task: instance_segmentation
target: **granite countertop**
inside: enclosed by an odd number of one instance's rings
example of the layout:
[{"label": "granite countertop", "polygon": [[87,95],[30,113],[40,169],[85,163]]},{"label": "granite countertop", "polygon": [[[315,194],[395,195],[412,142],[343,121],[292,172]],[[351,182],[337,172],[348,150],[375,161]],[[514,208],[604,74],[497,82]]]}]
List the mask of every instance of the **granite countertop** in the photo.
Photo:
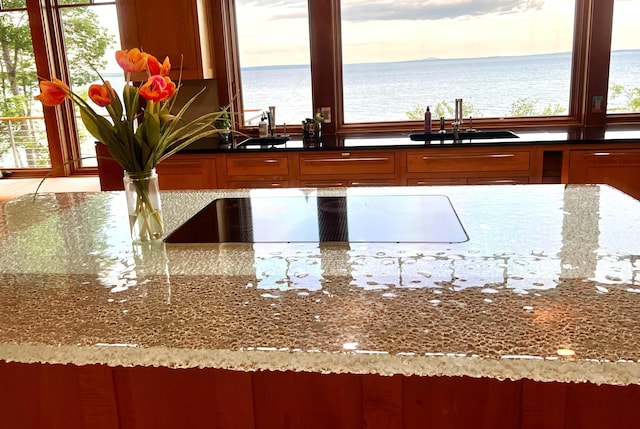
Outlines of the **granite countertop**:
[{"label": "granite countertop", "polygon": [[0,203],[0,361],[219,368],[246,371],[263,369],[347,373],[465,376],[626,385],[640,382],[640,202],[606,185],[510,185],[506,186],[253,190],[162,193],[162,203],[169,232],[211,201],[221,196],[356,195],[371,193],[447,195],[470,239],[461,243],[347,243],[171,244],[131,244],[123,192],[38,194]]},{"label": "granite countertop", "polygon": [[[437,139],[426,141],[414,141],[409,137],[420,132],[367,133],[360,135],[323,135],[320,141],[316,140],[303,141],[301,136],[292,135],[286,143],[244,146],[235,148],[219,148],[217,140],[213,142],[209,141],[197,142],[182,150],[182,152],[201,152],[205,153],[259,151],[315,151],[343,149],[363,150],[381,148],[389,149],[410,148],[432,148],[451,147],[462,148],[466,147],[509,146],[540,144],[573,144],[632,143],[640,143],[640,129],[636,126],[628,129],[605,130],[600,128],[594,129],[579,129],[571,131],[554,131],[535,129],[520,131],[512,131],[518,138],[467,138],[456,141],[449,139]],[[241,143],[246,137],[236,136],[236,144]],[[489,130],[479,130],[478,135]]]}]

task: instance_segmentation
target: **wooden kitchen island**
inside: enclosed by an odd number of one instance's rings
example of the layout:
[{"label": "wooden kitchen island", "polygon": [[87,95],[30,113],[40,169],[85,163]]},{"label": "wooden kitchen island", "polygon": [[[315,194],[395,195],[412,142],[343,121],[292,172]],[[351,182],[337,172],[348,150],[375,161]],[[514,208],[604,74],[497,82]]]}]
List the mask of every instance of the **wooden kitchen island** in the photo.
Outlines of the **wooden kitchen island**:
[{"label": "wooden kitchen island", "polygon": [[[573,428],[636,427],[640,413],[640,202],[606,185],[531,185],[240,190],[163,192],[162,201],[167,231],[172,231],[213,200],[223,197],[277,198],[330,196],[346,197],[387,194],[397,196],[446,195],[469,239],[455,242],[399,243],[313,243],[131,244],[123,192],[38,194],[0,203],[0,407],[6,427],[142,428],[146,427],[295,428]],[[281,222],[296,222],[294,214],[282,213]],[[402,221],[392,216],[379,229]]]}]

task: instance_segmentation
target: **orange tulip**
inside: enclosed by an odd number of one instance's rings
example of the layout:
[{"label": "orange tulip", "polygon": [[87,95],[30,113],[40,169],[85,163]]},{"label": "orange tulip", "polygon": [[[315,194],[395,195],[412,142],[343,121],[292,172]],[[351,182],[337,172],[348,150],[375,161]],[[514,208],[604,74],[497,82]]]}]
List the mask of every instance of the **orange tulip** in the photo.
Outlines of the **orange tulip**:
[{"label": "orange tulip", "polygon": [[40,81],[39,86],[40,86],[41,94],[33,98],[39,101],[45,106],[55,106],[61,104],[70,92],[68,85],[62,81],[56,78],[50,81]]},{"label": "orange tulip", "polygon": [[139,72],[145,70],[147,64],[147,60],[148,54],[145,53],[136,48],[129,50],[120,50],[116,51],[116,60],[122,69],[126,72]]},{"label": "orange tulip", "polygon": [[171,65],[168,57],[165,58],[162,64],[160,64],[156,57],[152,55],[148,55],[148,60],[147,64],[148,70],[150,75],[154,75],[167,76],[171,69]]},{"label": "orange tulip", "polygon": [[157,75],[152,76],[140,87],[139,92],[142,97],[148,100],[157,102],[165,100],[171,97],[175,92],[176,87],[169,77]]},{"label": "orange tulip", "polygon": [[100,107],[104,107],[110,105],[113,98],[115,98],[115,94],[111,86],[109,81],[105,81],[103,85],[98,84],[94,84],[89,87],[88,91],[88,95],[91,100]]}]

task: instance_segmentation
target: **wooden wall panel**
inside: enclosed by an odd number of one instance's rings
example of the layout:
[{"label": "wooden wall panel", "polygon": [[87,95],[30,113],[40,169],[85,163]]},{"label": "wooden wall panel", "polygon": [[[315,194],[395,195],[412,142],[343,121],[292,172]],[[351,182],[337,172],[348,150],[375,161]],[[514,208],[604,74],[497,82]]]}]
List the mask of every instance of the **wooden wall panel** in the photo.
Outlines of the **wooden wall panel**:
[{"label": "wooden wall panel", "polygon": [[253,385],[256,428],[349,429],[363,427],[362,418],[362,388],[360,376],[351,374],[335,375],[326,375],[315,373],[272,372],[258,372],[253,374]]},{"label": "wooden wall panel", "polygon": [[479,379],[464,377],[422,377],[412,376],[405,378],[403,384],[405,417],[404,428],[410,429],[419,428],[457,429],[461,428],[488,429],[511,429],[520,427],[521,399],[521,382],[503,381],[492,379]]},{"label": "wooden wall panel", "polygon": [[120,415],[120,425],[121,429],[150,428],[158,429],[193,428],[204,427],[226,429],[253,429],[254,408],[252,398],[250,373],[208,369],[179,369],[144,367],[129,368],[117,367],[113,369],[116,393]]}]

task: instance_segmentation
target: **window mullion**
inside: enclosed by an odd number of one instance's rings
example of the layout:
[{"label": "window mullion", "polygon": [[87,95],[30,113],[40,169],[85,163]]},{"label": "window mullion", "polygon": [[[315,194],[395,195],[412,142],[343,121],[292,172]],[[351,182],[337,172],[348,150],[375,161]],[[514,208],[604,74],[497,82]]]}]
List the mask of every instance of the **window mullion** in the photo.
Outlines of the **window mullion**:
[{"label": "window mullion", "polygon": [[331,123],[323,123],[323,132],[329,134],[335,134],[344,122],[342,108],[342,74],[340,28],[340,9],[339,0],[316,0],[308,2],[309,11],[312,93],[312,101],[314,110],[323,107],[329,107],[331,111]]}]

